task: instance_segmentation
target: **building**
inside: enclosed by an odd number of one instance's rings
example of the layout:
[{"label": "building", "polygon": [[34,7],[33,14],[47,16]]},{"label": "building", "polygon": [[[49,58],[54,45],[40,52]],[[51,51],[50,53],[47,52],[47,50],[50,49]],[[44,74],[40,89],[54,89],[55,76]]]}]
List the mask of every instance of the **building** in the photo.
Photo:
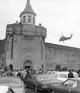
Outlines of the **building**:
[{"label": "building", "polygon": [[30,4],[30,0],[27,0],[27,2],[26,6],[24,10],[20,15],[20,20],[19,24],[17,21],[16,23],[7,25],[6,36],[7,36],[6,45],[6,61],[7,65],[12,64],[13,64],[14,68],[21,68],[25,67],[24,68],[29,65],[30,66],[36,69],[39,68],[40,65],[43,64],[44,60],[44,49],[45,45],[44,41],[45,43],[46,33],[46,28],[40,25],[42,24],[39,24],[39,26],[35,25],[36,15],[36,14],[33,10]]},{"label": "building", "polygon": [[66,68],[71,69],[78,70],[80,67],[80,49],[78,48],[71,47],[59,45],[47,43],[45,43],[45,57],[46,69],[51,69],[55,68],[58,63],[59,66],[60,64],[62,68],[68,67]]},{"label": "building", "polygon": [[2,40],[0,40],[0,69],[1,69],[5,66],[6,62],[6,58],[4,57],[6,57],[5,52],[5,48],[6,38]]},{"label": "building", "polygon": [[37,70],[38,69],[43,68],[44,70],[49,69],[54,69],[57,64],[59,64],[63,67],[67,66],[69,68],[75,68],[75,69],[80,67],[80,51],[79,49],[65,46],[58,45],[54,44],[46,43],[45,40],[47,33],[47,29],[40,24],[38,25],[35,24],[36,18],[36,14],[33,10],[30,3],[30,0],[27,0],[27,3],[25,9],[21,12],[20,17],[20,22],[17,22],[12,24],[8,24],[6,30],[6,44],[5,48],[6,52],[6,65],[12,64],[14,68],[20,69],[21,68],[32,67],[32,68]]}]

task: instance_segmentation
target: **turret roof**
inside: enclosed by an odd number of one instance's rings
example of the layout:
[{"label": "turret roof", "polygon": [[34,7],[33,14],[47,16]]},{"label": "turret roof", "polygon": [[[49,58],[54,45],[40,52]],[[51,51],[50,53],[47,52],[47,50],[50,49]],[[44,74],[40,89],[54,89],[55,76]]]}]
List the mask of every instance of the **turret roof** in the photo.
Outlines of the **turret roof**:
[{"label": "turret roof", "polygon": [[30,3],[30,0],[27,0],[27,2],[26,6],[24,10],[20,15],[20,16],[24,13],[33,13],[35,16],[36,14],[33,10]]}]

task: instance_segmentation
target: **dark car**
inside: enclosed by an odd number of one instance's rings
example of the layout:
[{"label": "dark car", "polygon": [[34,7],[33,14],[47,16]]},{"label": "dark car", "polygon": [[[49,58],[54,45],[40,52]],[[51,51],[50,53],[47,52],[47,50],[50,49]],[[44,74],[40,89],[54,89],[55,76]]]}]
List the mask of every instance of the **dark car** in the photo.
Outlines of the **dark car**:
[{"label": "dark car", "polygon": [[51,85],[50,86],[51,90],[52,88],[52,93],[80,93],[80,78],[70,78],[68,79],[61,84],[59,85],[53,85],[55,84]]},{"label": "dark car", "polygon": [[29,78],[25,80],[24,81],[25,87],[28,88],[33,89],[35,92],[35,90],[42,93],[50,93],[50,89],[45,85],[39,82]]}]

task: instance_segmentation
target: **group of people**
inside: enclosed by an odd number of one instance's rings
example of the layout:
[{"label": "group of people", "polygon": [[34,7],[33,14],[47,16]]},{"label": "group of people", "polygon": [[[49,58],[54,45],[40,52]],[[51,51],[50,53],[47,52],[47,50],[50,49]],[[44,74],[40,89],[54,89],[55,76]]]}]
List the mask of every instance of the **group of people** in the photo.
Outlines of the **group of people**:
[{"label": "group of people", "polygon": [[[72,70],[69,70],[68,77],[69,78],[74,78],[74,75]],[[80,69],[75,72],[79,75],[77,76],[80,77]]]},{"label": "group of people", "polygon": [[3,68],[5,69],[0,70],[0,75],[1,77],[6,76],[17,76],[21,78],[23,80],[28,78],[32,79],[36,78],[34,72],[34,71],[29,70],[31,69],[25,68],[27,69],[23,69],[17,70],[19,69],[16,70],[15,68],[15,70],[7,68]]},{"label": "group of people", "polygon": [[[4,69],[0,70],[0,76],[18,76],[22,79],[29,78],[35,78],[35,71],[33,70],[32,72],[29,68],[17,70],[16,69],[14,70],[10,68],[9,70],[6,66]],[[69,70],[68,77],[69,78],[74,78],[74,75],[72,70]],[[41,69],[40,72],[39,74],[41,74]],[[80,71],[79,70],[79,72],[80,72]]]}]

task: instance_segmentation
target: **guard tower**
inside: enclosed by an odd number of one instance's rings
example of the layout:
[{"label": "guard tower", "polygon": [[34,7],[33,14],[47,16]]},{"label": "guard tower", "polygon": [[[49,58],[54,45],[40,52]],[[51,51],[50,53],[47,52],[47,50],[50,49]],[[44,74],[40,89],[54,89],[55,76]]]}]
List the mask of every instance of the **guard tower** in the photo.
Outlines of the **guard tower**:
[{"label": "guard tower", "polygon": [[36,68],[40,68],[43,63],[43,67],[44,66],[45,58],[45,44],[46,32],[46,28],[44,27],[40,24],[38,25],[39,26],[35,25],[36,18],[36,14],[33,10],[30,3],[30,0],[27,0],[27,3],[25,9],[21,12],[20,17],[20,22],[17,22],[12,24],[8,24],[6,30],[6,38],[7,36],[6,43],[6,63],[7,65],[12,64],[14,69],[26,68],[26,66],[31,67],[35,69]]}]

